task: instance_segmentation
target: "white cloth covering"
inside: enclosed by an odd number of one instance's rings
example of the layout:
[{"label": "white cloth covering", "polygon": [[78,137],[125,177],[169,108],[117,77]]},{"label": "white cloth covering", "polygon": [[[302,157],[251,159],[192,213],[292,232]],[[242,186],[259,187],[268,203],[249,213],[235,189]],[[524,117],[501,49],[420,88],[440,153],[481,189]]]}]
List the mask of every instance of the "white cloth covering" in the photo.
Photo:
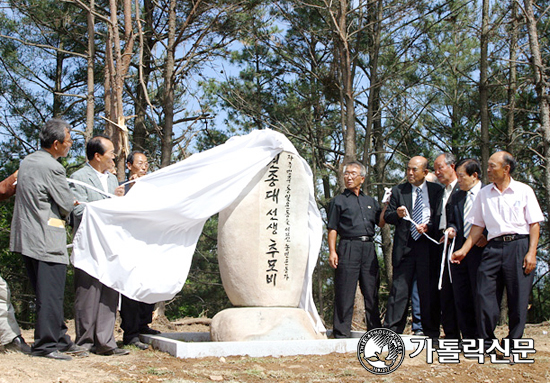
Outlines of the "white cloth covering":
[{"label": "white cloth covering", "polygon": [[283,135],[271,130],[257,130],[247,135],[234,137],[218,147],[193,155],[187,159],[140,178],[125,197],[108,199],[87,204],[80,227],[74,238],[71,260],[76,267],[99,279],[102,283],[133,299],[149,303],[172,299],[181,289],[187,278],[193,254],[204,224],[208,218],[226,208],[234,201],[253,178],[281,151],[288,151],[298,156],[304,165],[309,178],[309,258],[299,306],[309,313],[318,332],[325,331],[313,301],[311,280],[322,242],[322,220],[315,199],[312,171],[306,161],[300,157],[291,142]]}]

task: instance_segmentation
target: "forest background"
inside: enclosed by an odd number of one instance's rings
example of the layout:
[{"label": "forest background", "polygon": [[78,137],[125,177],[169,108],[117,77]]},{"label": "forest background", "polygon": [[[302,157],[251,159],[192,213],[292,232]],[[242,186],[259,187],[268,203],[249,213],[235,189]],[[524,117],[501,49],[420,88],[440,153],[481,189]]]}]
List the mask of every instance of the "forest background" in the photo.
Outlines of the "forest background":
[{"label": "forest background", "polygon": [[[2,180],[17,169],[22,158],[39,148],[38,131],[46,120],[56,115],[72,123],[75,142],[69,156],[61,161],[70,175],[85,163],[83,148],[92,134],[106,133],[116,145],[118,178],[124,180],[125,158],[131,150],[144,150],[154,171],[221,143],[231,136],[267,127],[284,133],[313,169],[318,205],[324,217],[330,199],[342,190],[342,163],[357,159],[367,166],[365,192],[381,200],[385,188],[403,181],[405,165],[411,156],[423,155],[432,161],[441,152],[453,152],[457,158],[477,157],[485,170],[489,155],[496,150],[509,150],[520,163],[514,177],[533,186],[546,217],[550,211],[550,110],[548,101],[550,1],[430,0],[288,0],[0,0],[0,176]],[[211,316],[231,305],[223,289],[218,271],[216,247],[217,217],[212,217],[203,229],[186,286],[173,300],[159,307],[168,318]],[[34,322],[33,292],[19,256],[8,251],[13,199],[0,204],[0,273],[9,283],[18,318],[24,326]],[[529,312],[530,323],[550,319],[549,221],[545,220],[539,245],[537,273]],[[332,323],[333,273],[328,264],[328,249],[324,243],[315,273],[313,290],[317,308],[328,326]],[[383,313],[391,277],[391,228],[387,226],[377,235],[380,263],[383,270],[380,305]],[[65,311],[67,319],[73,316],[72,269],[69,273]]]}]

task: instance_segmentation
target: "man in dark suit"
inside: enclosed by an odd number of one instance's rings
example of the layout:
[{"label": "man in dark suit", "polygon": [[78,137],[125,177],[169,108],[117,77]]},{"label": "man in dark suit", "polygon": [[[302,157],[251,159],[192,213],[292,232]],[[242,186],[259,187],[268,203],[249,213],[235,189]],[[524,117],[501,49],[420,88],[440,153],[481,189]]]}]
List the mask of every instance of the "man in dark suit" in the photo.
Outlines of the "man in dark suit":
[{"label": "man in dark suit", "polygon": [[[475,295],[477,283],[476,275],[481,259],[483,248],[487,243],[485,232],[481,239],[470,251],[465,259],[459,264],[452,263],[450,267],[452,278],[452,288],[458,325],[463,339],[477,339],[479,335],[476,327]],[[481,163],[476,159],[466,159],[459,162],[456,169],[460,190],[452,196],[449,202],[450,207],[447,226],[450,239],[454,237],[456,250],[461,248],[469,234],[471,223],[464,221],[471,210],[475,198],[483,186],[480,180],[481,170]]]},{"label": "man in dark suit", "polygon": [[[430,337],[435,338],[439,335],[439,325],[435,319],[437,315],[433,312],[430,289],[430,279],[438,277],[430,274],[430,241],[423,234],[431,235],[432,239],[437,232],[436,222],[439,222],[437,210],[443,189],[435,183],[428,182],[424,179],[428,173],[428,161],[425,157],[415,156],[409,162],[407,168],[407,183],[393,187],[389,205],[384,215],[386,223],[395,225],[395,231],[392,256],[393,270],[393,282],[389,297],[384,326],[398,333],[403,333],[406,324],[407,308],[411,292],[414,273],[418,275],[418,287],[420,298],[422,326],[425,334]],[[417,225],[413,225],[406,217],[411,218]]]},{"label": "man in dark suit", "polygon": [[[137,301],[122,295],[120,312],[121,320],[121,327],[124,331],[123,336],[123,343],[126,345],[132,345],[142,350],[148,349],[148,345],[140,341],[139,334],[159,335],[160,331],[150,328],[149,325],[152,321],[152,316],[155,305]],[[147,158],[144,153],[137,151],[132,151],[127,159],[127,167],[129,171],[128,180],[132,181],[147,174],[149,166]],[[125,184],[125,193],[128,193],[134,183]]]},{"label": "man in dark suit", "polygon": [[[444,271],[440,274],[442,262],[443,244],[438,245],[432,244],[432,274],[439,277],[432,281],[434,284],[430,291],[435,295],[431,298],[435,305],[440,304],[440,318],[436,320],[442,324],[447,339],[458,339],[460,335],[458,323],[456,318],[455,303],[449,275],[449,262],[445,261],[443,264]],[[450,214],[450,201],[453,195],[460,191],[455,170],[456,157],[451,153],[442,153],[434,160],[434,172],[444,189],[440,203],[439,211],[440,213],[438,226],[439,230],[435,239],[440,239],[442,243]],[[438,289],[440,275],[442,276],[442,286],[441,290]]]},{"label": "man in dark suit", "polygon": [[[129,354],[128,350],[118,348],[114,336],[114,331],[117,307],[119,299],[119,293],[113,289],[108,287],[81,269],[75,268],[75,327],[77,344],[100,355],[122,355]],[[72,175],[72,179],[88,184],[98,190],[119,196],[124,195],[124,187],[119,185],[115,176],[108,171],[114,167],[114,146],[110,139],[104,136],[95,136],[87,143],[86,154],[88,161],[83,167]],[[108,196],[90,188],[74,183],[70,183],[71,190],[80,204],[76,206],[73,213],[74,221],[74,234],[78,230],[86,203],[104,199]]]},{"label": "man in dark suit", "polygon": [[79,347],[74,344],[66,333],[67,328],[64,322],[63,303],[67,266],[69,262],[66,246],[65,220],[73,209],[74,198],[67,184],[65,168],[56,160],[61,157],[66,157],[73,142],[70,135],[70,125],[63,120],[53,119],[46,122],[40,133],[41,149],[27,156],[21,163],[18,174],[17,190],[10,236],[10,250],[22,254],[28,275],[36,294],[36,320],[34,338],[31,355],[66,361],[72,358],[64,352],[79,352],[86,355]]}]

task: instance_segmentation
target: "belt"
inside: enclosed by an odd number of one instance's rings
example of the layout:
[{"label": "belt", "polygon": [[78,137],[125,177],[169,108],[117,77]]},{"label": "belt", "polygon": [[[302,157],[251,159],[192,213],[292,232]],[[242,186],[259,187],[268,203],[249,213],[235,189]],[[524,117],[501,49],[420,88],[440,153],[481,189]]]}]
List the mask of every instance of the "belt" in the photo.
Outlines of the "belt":
[{"label": "belt", "polygon": [[356,237],[343,237],[340,239],[347,240],[351,240],[351,241],[355,240],[365,242],[371,242],[373,241],[373,237],[369,236],[360,236]]},{"label": "belt", "polygon": [[491,241],[502,242],[509,242],[529,237],[529,235],[523,234],[505,234],[507,235],[502,235],[498,237],[493,238]]}]

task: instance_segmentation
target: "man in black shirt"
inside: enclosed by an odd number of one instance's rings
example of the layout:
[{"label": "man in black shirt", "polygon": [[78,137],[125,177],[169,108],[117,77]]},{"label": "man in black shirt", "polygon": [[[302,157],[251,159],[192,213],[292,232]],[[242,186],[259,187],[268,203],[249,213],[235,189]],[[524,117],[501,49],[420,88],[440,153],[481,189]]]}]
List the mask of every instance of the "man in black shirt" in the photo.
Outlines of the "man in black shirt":
[{"label": "man in black shirt", "polygon": [[[335,294],[333,332],[334,338],[344,338],[350,336],[355,294],[358,280],[364,299],[367,329],[379,328],[381,325],[378,304],[378,292],[380,280],[378,262],[374,247],[373,238],[375,234],[374,225],[378,224],[381,228],[384,224],[380,207],[376,200],[360,191],[365,178],[366,172],[364,165],[358,162],[351,162],[344,167],[344,178],[346,189],[332,200],[329,207],[328,222],[329,265],[335,269]],[[336,241],[339,234],[340,240],[336,249]]]}]

